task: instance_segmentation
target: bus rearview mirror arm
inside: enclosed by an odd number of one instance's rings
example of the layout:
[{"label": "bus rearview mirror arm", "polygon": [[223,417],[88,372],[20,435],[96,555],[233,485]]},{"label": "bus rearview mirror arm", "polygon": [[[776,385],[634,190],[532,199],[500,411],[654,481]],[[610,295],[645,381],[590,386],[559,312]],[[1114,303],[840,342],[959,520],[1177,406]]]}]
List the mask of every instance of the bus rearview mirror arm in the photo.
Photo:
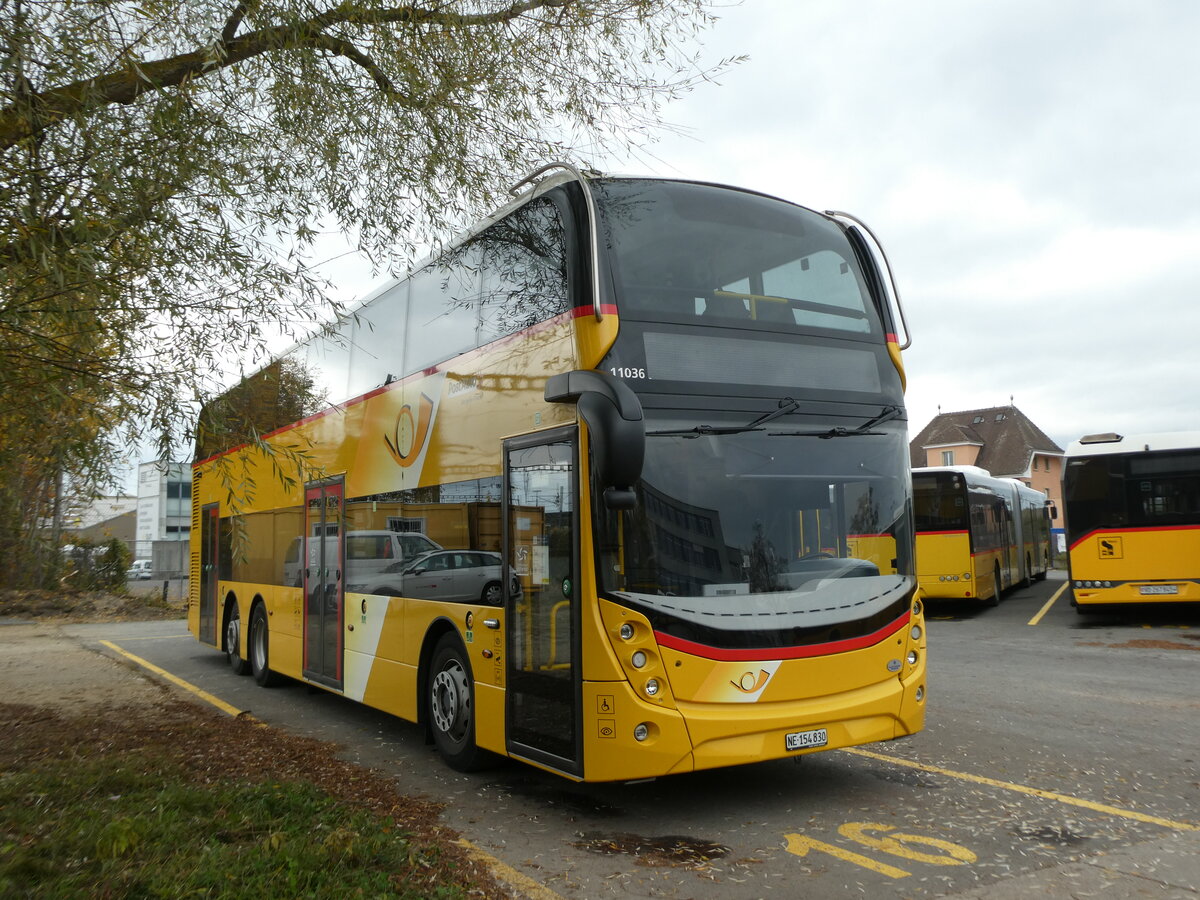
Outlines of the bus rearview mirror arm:
[{"label": "bus rearview mirror arm", "polygon": [[598,476],[602,485],[605,505],[611,509],[632,509],[637,504],[634,486],[640,477],[644,461],[645,437],[642,408],[638,397],[625,383],[606,373],[594,370],[577,370],[549,377],[543,394],[547,402],[574,402],[588,427]]}]

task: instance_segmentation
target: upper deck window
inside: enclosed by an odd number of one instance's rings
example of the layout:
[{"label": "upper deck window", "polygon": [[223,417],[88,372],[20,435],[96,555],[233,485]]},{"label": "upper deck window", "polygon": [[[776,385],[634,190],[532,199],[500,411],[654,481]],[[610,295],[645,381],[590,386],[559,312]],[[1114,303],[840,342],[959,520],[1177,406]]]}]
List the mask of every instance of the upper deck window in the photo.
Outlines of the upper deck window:
[{"label": "upper deck window", "polygon": [[866,335],[881,333],[879,317],[849,241],[836,224],[811,210],[752,193],[692,183],[629,180],[599,183],[600,208],[608,229],[621,315],[657,321],[735,322],[750,328],[765,326],[773,330],[832,330]]}]

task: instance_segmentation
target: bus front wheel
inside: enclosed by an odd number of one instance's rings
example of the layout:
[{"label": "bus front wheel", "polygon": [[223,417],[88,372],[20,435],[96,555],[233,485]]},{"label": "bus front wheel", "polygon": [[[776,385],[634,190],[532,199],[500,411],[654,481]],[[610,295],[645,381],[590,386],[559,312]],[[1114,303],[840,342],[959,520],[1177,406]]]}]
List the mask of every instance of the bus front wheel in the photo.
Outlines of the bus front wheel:
[{"label": "bus front wheel", "polygon": [[459,771],[472,771],[482,766],[484,754],[475,744],[474,692],[469,668],[461,643],[454,634],[447,633],[439,639],[432,656],[427,691],[429,718],[434,744],[449,766]]},{"label": "bus front wheel", "polygon": [[985,603],[990,607],[995,607],[999,605],[1001,597],[1001,574],[999,566],[994,566],[993,581],[993,592],[990,598]]}]

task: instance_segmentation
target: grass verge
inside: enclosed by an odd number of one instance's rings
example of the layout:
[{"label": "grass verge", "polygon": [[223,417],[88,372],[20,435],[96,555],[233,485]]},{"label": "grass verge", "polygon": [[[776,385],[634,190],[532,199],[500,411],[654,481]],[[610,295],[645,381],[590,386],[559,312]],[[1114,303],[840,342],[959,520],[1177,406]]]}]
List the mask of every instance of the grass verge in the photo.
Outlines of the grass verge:
[{"label": "grass verge", "polygon": [[248,721],[218,717],[183,702],[162,707],[113,709],[71,718],[38,708],[0,704],[0,732],[14,737],[0,748],[0,897],[329,897],[457,898],[505,896],[493,880],[452,843],[456,835],[436,824],[438,806],[398,795],[389,780],[339,760],[330,745],[283,734]]}]

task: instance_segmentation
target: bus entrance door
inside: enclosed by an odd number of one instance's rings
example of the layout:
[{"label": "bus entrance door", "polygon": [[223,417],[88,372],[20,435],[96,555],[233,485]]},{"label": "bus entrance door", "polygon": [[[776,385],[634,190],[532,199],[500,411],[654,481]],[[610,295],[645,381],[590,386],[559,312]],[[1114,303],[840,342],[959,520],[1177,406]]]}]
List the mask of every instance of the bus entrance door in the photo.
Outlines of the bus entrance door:
[{"label": "bus entrance door", "polygon": [[581,690],[579,655],[578,561],[576,556],[578,521],[575,466],[576,448],[574,429],[563,429],[506,443],[505,492],[505,558],[511,573],[506,601],[507,641],[507,740],[510,753],[573,775],[583,773],[578,726]]},{"label": "bus entrance door", "polygon": [[342,633],[344,589],[343,511],[344,491],[341,477],[308,484],[305,494],[305,515],[303,580],[305,603],[304,628],[304,674],[306,678],[337,689],[342,687]]},{"label": "bus entrance door", "polygon": [[202,507],[200,514],[201,543],[200,548],[199,615],[199,640],[211,644],[216,645],[216,613],[219,571],[218,570],[218,543],[219,527],[218,504],[212,502]]}]

